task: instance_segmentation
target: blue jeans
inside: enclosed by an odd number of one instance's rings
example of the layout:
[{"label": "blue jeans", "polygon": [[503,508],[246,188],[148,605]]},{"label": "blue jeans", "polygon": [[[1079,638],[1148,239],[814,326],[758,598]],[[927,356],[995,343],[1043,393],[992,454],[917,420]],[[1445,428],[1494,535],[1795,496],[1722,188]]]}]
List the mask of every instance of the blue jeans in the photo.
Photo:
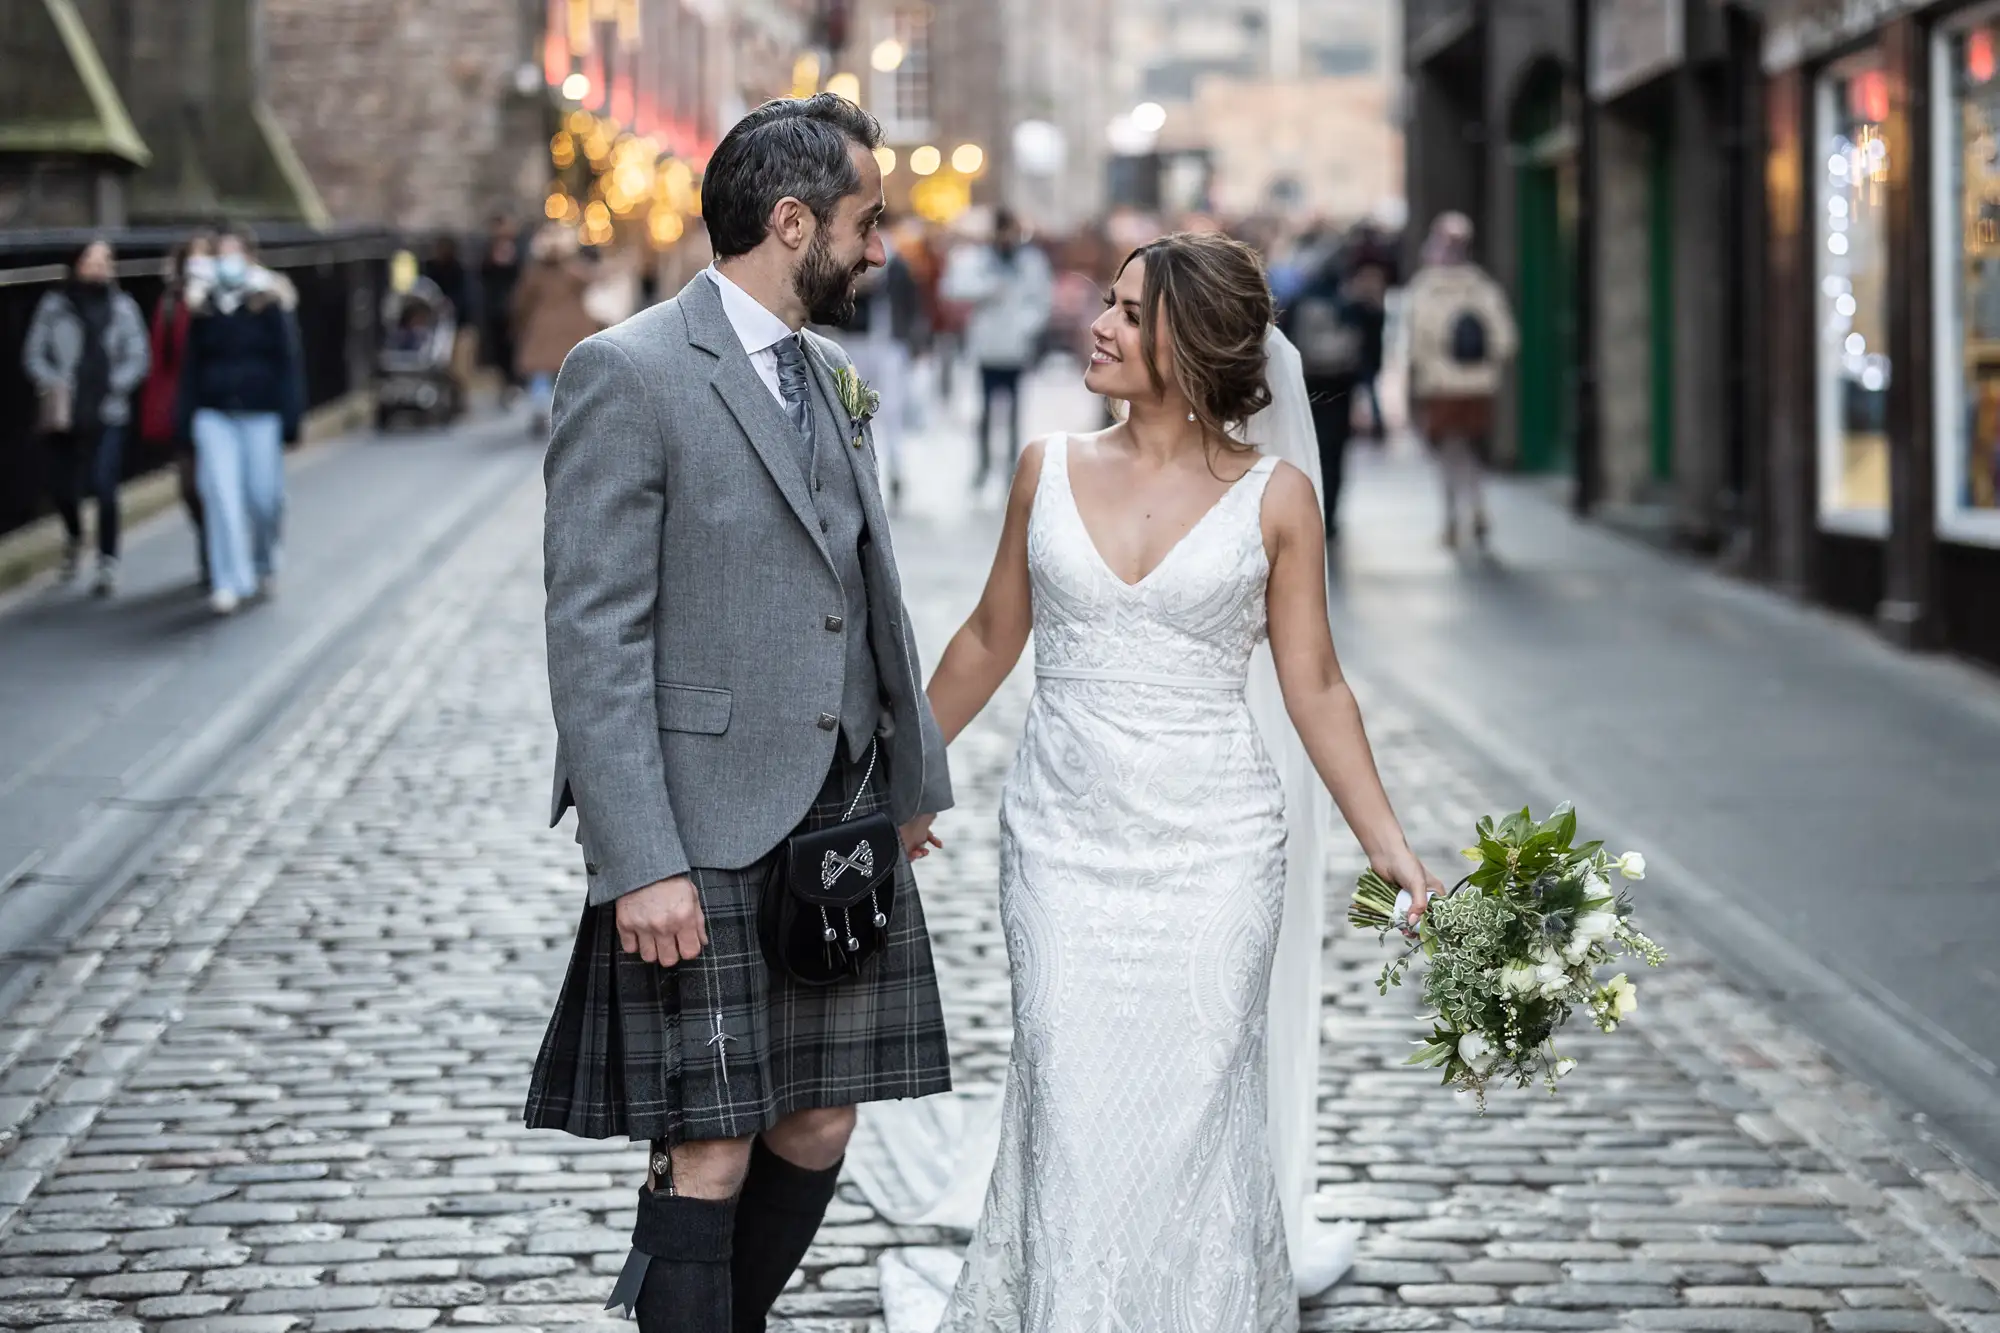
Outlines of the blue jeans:
[{"label": "blue jeans", "polygon": [[256,593],[260,579],[276,574],[279,561],[280,529],[284,505],[284,472],[281,417],[275,413],[238,413],[201,409],[193,417],[197,483],[203,499],[211,589],[245,598]]},{"label": "blue jeans", "polygon": [[543,372],[539,372],[528,376],[527,393],[534,410],[540,416],[546,418],[551,412],[554,391],[555,375]]}]

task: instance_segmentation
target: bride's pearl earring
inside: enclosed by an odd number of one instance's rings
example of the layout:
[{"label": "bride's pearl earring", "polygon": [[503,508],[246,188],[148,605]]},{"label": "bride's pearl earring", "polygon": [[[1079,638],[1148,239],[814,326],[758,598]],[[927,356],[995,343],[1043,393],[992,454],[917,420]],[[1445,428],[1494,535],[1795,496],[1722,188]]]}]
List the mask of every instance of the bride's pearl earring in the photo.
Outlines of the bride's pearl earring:
[{"label": "bride's pearl earring", "polygon": [[1187,421],[1191,423],[1197,421],[1197,417],[1195,413],[1190,412],[1187,416]]}]

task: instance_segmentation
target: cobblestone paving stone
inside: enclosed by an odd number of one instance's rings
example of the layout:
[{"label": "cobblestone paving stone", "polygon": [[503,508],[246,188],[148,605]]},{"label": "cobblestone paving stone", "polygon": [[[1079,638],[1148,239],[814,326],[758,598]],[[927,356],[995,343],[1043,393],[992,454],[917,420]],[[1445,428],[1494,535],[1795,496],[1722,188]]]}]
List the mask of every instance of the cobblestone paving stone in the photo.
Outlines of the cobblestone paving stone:
[{"label": "cobblestone paving stone", "polygon": [[[305,704],[242,781],[202,811],[180,838],[0,1025],[0,1328],[298,1333],[461,1326],[616,1328],[598,1309],[625,1248],[640,1152],[521,1128],[520,1098],[583,895],[580,864],[568,836],[538,829],[550,748],[535,549],[539,491],[528,487],[443,564],[323,698]],[[1729,987],[1681,940],[1625,1034],[1576,1043],[1585,1065],[1557,1102],[1535,1092],[1499,1094],[1485,1117],[1400,1064],[1413,1027],[1406,995],[1375,995],[1376,943],[1330,927],[1319,1207],[1326,1216],[1366,1218],[1371,1230],[1353,1277],[1306,1312],[1307,1329],[2000,1330],[2000,1199]],[[941,826],[952,845],[923,870],[961,1082],[998,1082],[1007,1052],[1007,976],[993,902],[996,798],[1029,690],[1020,674],[953,754],[963,806]],[[886,1245],[949,1242],[937,1233],[885,1225],[845,1191],[780,1312],[788,1333],[861,1333],[880,1328],[874,1261]],[[1414,836],[1439,868],[1493,798],[1415,717],[1370,697],[1377,750]],[[910,524],[901,548],[917,621],[934,650],[975,595],[991,540],[984,524]]]}]

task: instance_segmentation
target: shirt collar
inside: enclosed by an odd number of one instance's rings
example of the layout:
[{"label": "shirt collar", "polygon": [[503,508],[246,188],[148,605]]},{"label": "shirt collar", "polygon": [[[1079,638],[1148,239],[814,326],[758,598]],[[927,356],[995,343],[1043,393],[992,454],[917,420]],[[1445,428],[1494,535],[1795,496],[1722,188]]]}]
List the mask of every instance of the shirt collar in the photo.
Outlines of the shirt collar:
[{"label": "shirt collar", "polygon": [[786,323],[733,281],[712,266],[705,270],[717,286],[726,316],[747,354],[753,354],[767,350],[783,340],[794,337],[794,332]]}]

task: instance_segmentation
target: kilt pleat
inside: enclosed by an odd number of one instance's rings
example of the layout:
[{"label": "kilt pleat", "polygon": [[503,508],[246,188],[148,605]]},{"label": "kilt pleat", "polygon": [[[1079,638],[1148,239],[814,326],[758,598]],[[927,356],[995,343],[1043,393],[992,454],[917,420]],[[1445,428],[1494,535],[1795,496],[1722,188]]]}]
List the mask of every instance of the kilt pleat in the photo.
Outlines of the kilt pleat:
[{"label": "kilt pleat", "polygon": [[[620,951],[613,904],[584,908],[572,956],[532,1076],[523,1120],[530,1127],[559,1129],[581,1137],[681,1141],[738,1138],[759,1132],[793,1111],[930,1095],[950,1088],[949,1060],[929,938],[911,866],[902,859],[889,941],[859,976],[831,987],[804,987],[766,964],[757,932],[757,907],[775,852],[751,866],[732,870],[693,869],[711,942],[697,959],[666,969]],[[864,772],[841,751],[801,828],[814,830],[842,821]],[[888,783],[878,769],[854,810],[856,818],[885,808]]]}]

